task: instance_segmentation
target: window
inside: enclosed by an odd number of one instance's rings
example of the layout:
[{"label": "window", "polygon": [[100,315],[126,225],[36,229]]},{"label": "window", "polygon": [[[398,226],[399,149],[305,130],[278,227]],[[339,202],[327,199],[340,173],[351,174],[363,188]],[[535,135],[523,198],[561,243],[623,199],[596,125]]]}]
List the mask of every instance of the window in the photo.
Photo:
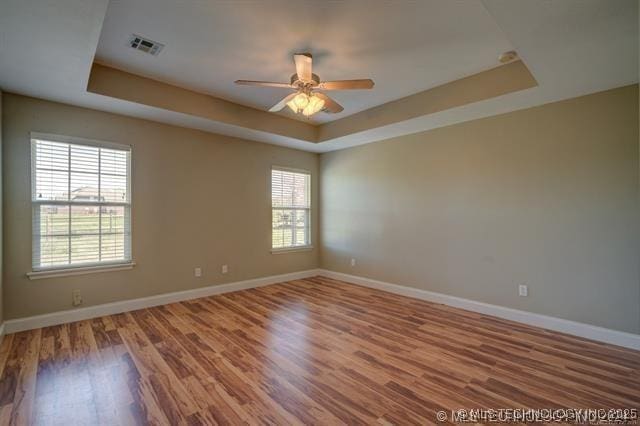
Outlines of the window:
[{"label": "window", "polygon": [[60,137],[40,137],[33,134],[31,142],[32,164],[32,216],[33,220],[32,263],[34,271],[41,270],[126,263],[131,262],[131,238],[130,225],[131,209],[130,178],[131,160],[129,147],[73,140]]},{"label": "window", "polygon": [[278,168],[272,168],[272,249],[277,250],[310,246],[310,173]]}]

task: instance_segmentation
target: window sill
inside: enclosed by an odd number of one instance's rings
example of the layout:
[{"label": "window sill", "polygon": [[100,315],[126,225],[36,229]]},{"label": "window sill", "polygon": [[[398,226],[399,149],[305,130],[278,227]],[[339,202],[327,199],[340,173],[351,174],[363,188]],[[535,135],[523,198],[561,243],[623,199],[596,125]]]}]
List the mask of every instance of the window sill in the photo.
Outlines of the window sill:
[{"label": "window sill", "polygon": [[283,254],[287,253],[296,252],[310,251],[314,249],[314,247],[312,246],[296,246],[298,247],[293,247],[279,248],[271,249],[271,253],[274,254]]},{"label": "window sill", "polygon": [[134,262],[129,262],[127,263],[121,263],[104,265],[100,265],[81,267],[58,269],[51,269],[28,272],[26,275],[31,280],[77,275],[127,270],[131,269],[137,264]]}]

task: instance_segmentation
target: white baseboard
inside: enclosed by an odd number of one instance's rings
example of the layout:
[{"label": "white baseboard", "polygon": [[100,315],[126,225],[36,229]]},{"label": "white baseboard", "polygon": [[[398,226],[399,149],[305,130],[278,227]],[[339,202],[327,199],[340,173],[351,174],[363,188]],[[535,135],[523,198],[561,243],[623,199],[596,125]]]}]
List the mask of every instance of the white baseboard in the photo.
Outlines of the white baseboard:
[{"label": "white baseboard", "polygon": [[633,349],[640,350],[640,335],[605,328],[549,316],[476,301],[429,291],[385,282],[372,279],[323,269],[319,271],[319,275],[414,298],[447,305],[471,311],[489,315],[522,323],[585,338]]},{"label": "white baseboard", "polygon": [[309,270],[259,278],[225,284],[211,286],[183,291],[168,293],[135,299],[116,302],[57,312],[30,317],[8,320],[1,326],[6,333],[11,333],[71,322],[83,320],[156,306],[241,290],[259,287],[282,282],[306,278],[319,275],[319,270]]},{"label": "white baseboard", "polygon": [[323,269],[308,270],[188,290],[117,302],[29,317],[9,320],[0,325],[0,343],[5,334],[65,323],[83,320],[192,299],[274,284],[319,275],[414,298],[447,305],[564,333],[633,349],[640,350],[640,335],[613,330],[559,318],[533,313],[429,291]]}]

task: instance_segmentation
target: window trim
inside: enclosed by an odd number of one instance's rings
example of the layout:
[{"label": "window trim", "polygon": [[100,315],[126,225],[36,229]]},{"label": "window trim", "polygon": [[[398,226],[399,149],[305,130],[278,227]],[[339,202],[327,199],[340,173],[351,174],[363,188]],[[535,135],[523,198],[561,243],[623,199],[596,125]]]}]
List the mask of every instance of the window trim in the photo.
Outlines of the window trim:
[{"label": "window trim", "polygon": [[39,139],[48,140],[54,142],[86,145],[101,148],[132,151],[132,146],[127,144],[122,144],[106,141],[92,139],[79,137],[61,135],[37,132],[30,132],[30,139]]},{"label": "window trim", "polygon": [[132,269],[137,263],[130,261],[128,262],[108,262],[89,264],[86,263],[81,266],[76,267],[39,269],[25,274],[31,280],[69,276],[105,272],[119,271]]},{"label": "window trim", "polygon": [[270,251],[271,254],[284,254],[292,252],[309,251],[314,249],[312,237],[312,189],[312,174],[310,170],[284,166],[272,165],[269,171],[269,195],[271,218],[271,223],[273,224],[273,211],[277,209],[292,210],[289,208],[285,208],[273,207],[272,188],[272,174],[274,170],[294,173],[305,174],[309,176],[309,208],[298,208],[294,210],[308,210],[309,232],[308,230],[309,236],[307,244],[298,246],[290,246],[275,248],[273,246],[273,225],[271,226]]},{"label": "window trim", "polygon": [[314,249],[314,245],[306,245],[302,246],[294,246],[279,248],[273,248],[269,251],[273,254],[285,254],[291,252],[299,252],[310,251]]},{"label": "window trim", "polygon": [[[34,140],[42,140],[61,143],[76,144],[101,148],[129,151],[127,190],[129,195],[129,204],[104,202],[93,202],[89,201],[77,204],[86,205],[127,205],[129,209],[129,259],[99,262],[85,262],[74,265],[67,264],[55,266],[37,267],[31,264],[31,271],[25,274],[32,280],[36,279],[103,272],[132,269],[136,264],[133,254],[133,218],[132,214],[133,206],[132,182],[133,178],[133,149],[131,145],[79,137],[31,131],[29,135],[30,147],[30,203],[33,215],[34,204],[71,205],[67,202],[56,200],[51,200],[41,203],[33,202],[33,194],[34,158],[32,149]],[[34,233],[32,228],[31,233],[31,253],[33,258],[34,242]]]}]

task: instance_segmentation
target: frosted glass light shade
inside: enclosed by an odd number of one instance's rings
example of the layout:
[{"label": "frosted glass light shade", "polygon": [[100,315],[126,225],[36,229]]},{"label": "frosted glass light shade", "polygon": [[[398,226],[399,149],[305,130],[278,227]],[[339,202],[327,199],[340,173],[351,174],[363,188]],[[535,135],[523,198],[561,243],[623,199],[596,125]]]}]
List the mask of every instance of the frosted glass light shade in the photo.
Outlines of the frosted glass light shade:
[{"label": "frosted glass light shade", "polygon": [[294,97],[293,101],[299,109],[303,109],[308,106],[309,101],[309,97],[304,93],[299,93],[298,95]]},{"label": "frosted glass light shade", "polygon": [[298,113],[299,112],[299,108],[298,107],[295,103],[294,100],[292,100],[288,102],[287,105],[294,113]]},{"label": "frosted glass light shade", "polygon": [[325,101],[322,99],[314,95],[309,98],[308,104],[302,111],[303,115],[308,117],[320,111],[324,107]]}]

